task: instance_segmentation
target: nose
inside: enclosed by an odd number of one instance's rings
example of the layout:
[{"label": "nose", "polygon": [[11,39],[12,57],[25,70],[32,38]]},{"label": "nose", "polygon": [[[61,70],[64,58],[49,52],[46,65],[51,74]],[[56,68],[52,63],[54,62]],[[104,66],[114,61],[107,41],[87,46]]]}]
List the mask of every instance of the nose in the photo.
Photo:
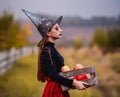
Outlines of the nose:
[{"label": "nose", "polygon": [[59,31],[62,32],[63,31],[60,27]]}]

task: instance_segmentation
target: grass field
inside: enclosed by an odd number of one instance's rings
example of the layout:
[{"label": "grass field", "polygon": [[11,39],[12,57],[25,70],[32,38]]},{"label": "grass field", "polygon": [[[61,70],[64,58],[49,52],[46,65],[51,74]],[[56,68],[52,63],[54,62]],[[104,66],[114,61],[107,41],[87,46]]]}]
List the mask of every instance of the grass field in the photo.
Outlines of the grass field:
[{"label": "grass field", "polygon": [[[88,66],[94,66],[96,67],[97,75],[99,79],[99,84],[86,90],[79,91],[77,90],[69,90],[71,97],[120,97],[120,92],[119,94],[120,89],[120,85],[119,80],[120,80],[119,71],[112,67],[115,67],[120,68],[119,59],[120,61],[120,55],[119,53],[115,54],[111,54],[103,55],[97,51],[93,50],[92,51],[86,48],[78,50],[74,50],[73,48],[60,48],[59,50],[65,60],[65,64],[70,66],[71,70],[73,68],[73,64],[79,63],[83,64],[87,67]],[[7,71],[4,75],[0,76],[0,97],[41,97],[45,84],[45,83],[38,82],[36,78],[37,68],[37,55],[31,54],[30,55],[23,57],[16,62],[14,63],[13,68]],[[117,66],[113,66],[113,64],[115,65]]]}]

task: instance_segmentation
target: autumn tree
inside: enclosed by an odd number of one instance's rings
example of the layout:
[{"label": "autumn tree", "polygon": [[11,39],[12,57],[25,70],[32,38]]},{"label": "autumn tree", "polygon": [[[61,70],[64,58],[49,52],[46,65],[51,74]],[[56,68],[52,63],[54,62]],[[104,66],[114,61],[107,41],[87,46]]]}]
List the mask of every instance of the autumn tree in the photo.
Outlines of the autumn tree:
[{"label": "autumn tree", "polygon": [[24,38],[24,36],[20,26],[20,22],[19,21],[15,21],[13,15],[13,14],[7,12],[3,12],[2,16],[1,14],[0,17],[0,50],[7,50],[13,47],[17,48],[20,47],[27,45],[28,43]]},{"label": "autumn tree", "polygon": [[106,30],[100,29],[95,31],[95,32],[92,39],[91,44],[92,45],[97,45],[102,48],[105,52],[107,51],[114,52],[115,50],[119,50],[120,48],[120,28],[118,27],[109,27],[111,28],[106,28]]},{"label": "autumn tree", "polygon": [[95,45],[96,43],[99,47],[104,48],[106,48],[108,44],[108,38],[106,34],[108,33],[104,31],[106,30],[100,29],[96,29],[91,42],[90,41],[90,45]]},{"label": "autumn tree", "polygon": [[80,48],[82,46],[82,42],[80,38],[81,37],[75,37],[72,42],[73,47],[76,49]]}]

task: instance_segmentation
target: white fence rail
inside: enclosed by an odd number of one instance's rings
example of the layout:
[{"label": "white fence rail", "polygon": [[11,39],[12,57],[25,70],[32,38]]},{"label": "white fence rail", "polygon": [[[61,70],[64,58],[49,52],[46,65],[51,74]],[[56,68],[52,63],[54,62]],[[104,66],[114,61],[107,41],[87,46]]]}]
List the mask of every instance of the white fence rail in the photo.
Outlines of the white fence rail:
[{"label": "white fence rail", "polygon": [[34,52],[37,53],[38,49],[39,48],[32,46],[34,47],[25,47],[18,49],[13,48],[9,51],[0,52],[0,74],[2,74],[8,69],[12,67],[13,63],[14,62],[20,58],[21,57],[29,54]]}]

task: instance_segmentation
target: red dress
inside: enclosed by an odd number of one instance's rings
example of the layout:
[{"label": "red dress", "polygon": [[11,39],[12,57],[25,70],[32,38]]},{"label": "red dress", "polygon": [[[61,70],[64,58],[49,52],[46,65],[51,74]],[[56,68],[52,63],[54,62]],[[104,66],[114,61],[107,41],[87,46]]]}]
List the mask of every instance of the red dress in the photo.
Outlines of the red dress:
[{"label": "red dress", "polygon": [[70,97],[68,91],[62,92],[61,85],[59,83],[51,81],[51,79],[49,78],[46,79],[47,81],[43,94],[42,97]]}]

